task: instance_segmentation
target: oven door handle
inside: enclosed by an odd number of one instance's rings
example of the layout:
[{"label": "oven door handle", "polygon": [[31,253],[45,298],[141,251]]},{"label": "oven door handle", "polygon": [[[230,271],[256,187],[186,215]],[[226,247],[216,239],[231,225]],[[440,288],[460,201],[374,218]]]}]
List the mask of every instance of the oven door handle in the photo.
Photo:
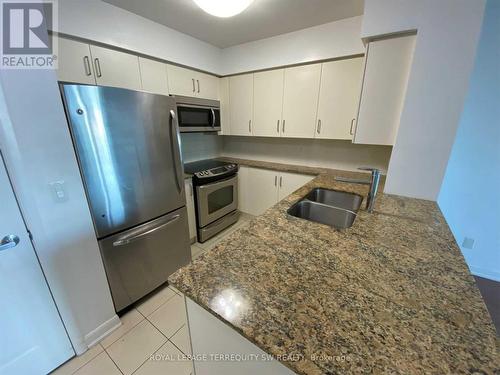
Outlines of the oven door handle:
[{"label": "oven door handle", "polygon": [[224,186],[228,186],[233,184],[236,180],[237,179],[237,175],[236,175],[229,178],[211,183],[202,185],[199,185],[197,188],[201,191],[217,190],[218,189]]}]

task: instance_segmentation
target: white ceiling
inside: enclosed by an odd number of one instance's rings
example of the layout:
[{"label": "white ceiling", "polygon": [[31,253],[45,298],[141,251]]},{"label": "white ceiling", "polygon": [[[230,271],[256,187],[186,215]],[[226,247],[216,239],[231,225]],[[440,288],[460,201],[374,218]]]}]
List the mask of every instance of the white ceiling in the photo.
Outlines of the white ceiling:
[{"label": "white ceiling", "polygon": [[191,0],[103,0],[106,2],[214,45],[223,48],[243,43],[261,39],[301,29],[363,14],[364,0],[256,0],[242,13],[231,18],[218,18],[205,13]]}]

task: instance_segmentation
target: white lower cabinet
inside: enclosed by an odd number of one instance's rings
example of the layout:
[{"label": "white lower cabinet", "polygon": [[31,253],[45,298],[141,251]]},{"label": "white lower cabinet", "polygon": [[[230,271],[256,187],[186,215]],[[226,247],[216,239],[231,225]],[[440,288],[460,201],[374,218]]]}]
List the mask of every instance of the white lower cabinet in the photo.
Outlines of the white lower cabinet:
[{"label": "white lower cabinet", "polygon": [[196,218],[195,213],[194,196],[194,192],[192,183],[192,179],[185,179],[186,206],[188,214],[189,232],[191,243],[196,242],[197,235],[196,230]]},{"label": "white lower cabinet", "polygon": [[[273,358],[254,344],[187,297],[186,303],[194,362],[196,375],[252,375],[256,374],[263,375],[291,375],[295,373]],[[240,297],[228,289],[222,291],[218,297],[221,304],[226,301],[237,302]],[[250,360],[236,360],[224,359],[236,356]],[[226,306],[225,312],[229,311]]]},{"label": "white lower cabinet", "polygon": [[282,172],[279,175],[278,188],[279,186],[278,193],[278,201],[279,201],[286,197],[310,181],[315,178],[313,177],[315,176],[294,173]]},{"label": "white lower cabinet", "polygon": [[262,214],[269,208],[314,178],[315,176],[269,170],[265,169],[241,166],[239,173],[239,210],[246,213],[257,216]]}]

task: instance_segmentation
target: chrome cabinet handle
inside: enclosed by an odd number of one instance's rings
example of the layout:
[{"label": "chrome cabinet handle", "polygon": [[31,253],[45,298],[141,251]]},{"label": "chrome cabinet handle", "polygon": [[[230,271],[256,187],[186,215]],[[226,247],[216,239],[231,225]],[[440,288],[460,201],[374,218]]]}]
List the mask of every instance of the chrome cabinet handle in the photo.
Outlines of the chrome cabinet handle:
[{"label": "chrome cabinet handle", "polygon": [[192,78],[193,94],[196,90],[195,84],[195,80],[196,79]]},{"label": "chrome cabinet handle", "polygon": [[282,133],[286,132],[285,131],[285,120],[282,120]]},{"label": "chrome cabinet handle", "polygon": [[275,175],[274,184],[274,186],[277,186],[277,175]]},{"label": "chrome cabinet handle", "polygon": [[8,235],[4,237],[3,238],[0,243],[0,251],[8,250],[9,249],[15,247],[19,244],[20,240],[18,236],[16,235]]},{"label": "chrome cabinet handle", "polygon": [[351,121],[350,132],[349,131],[350,135],[351,135],[355,134],[353,132],[353,126],[355,119],[354,117]]},{"label": "chrome cabinet handle", "polygon": [[200,84],[199,80],[195,80],[197,81],[197,85],[198,89],[197,88],[197,93],[200,93]]},{"label": "chrome cabinet handle", "polygon": [[251,133],[251,121],[253,120],[249,120],[248,127],[249,133]]},{"label": "chrome cabinet handle", "polygon": [[84,59],[84,62],[85,72],[87,76],[91,76],[92,72],[91,71],[90,61],[88,56],[84,56],[83,61]]},{"label": "chrome cabinet handle", "polygon": [[99,60],[100,59],[96,58],[94,60],[95,70],[96,68],[96,73],[97,77],[102,77],[102,74]]},{"label": "chrome cabinet handle", "polygon": [[120,246],[128,244],[156,231],[166,226],[180,218],[180,214],[176,214],[170,218],[165,222],[158,225],[158,226],[134,233],[133,234],[124,236],[113,242],[114,247]]},{"label": "chrome cabinet handle", "polygon": [[279,183],[279,187],[282,187],[282,176],[280,176]]},{"label": "chrome cabinet handle", "polygon": [[321,132],[321,121],[319,118],[318,120],[317,133],[320,134]]},{"label": "chrome cabinet handle", "polygon": [[278,120],[277,123],[277,133],[279,133],[279,126],[280,120]]}]

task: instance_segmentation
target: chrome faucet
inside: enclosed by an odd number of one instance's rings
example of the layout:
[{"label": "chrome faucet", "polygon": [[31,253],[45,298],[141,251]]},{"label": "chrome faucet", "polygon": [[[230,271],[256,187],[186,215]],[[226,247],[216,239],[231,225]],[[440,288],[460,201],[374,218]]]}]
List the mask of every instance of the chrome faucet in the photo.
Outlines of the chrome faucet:
[{"label": "chrome faucet", "polygon": [[369,213],[372,213],[378,188],[381,171],[375,168],[364,167],[360,167],[359,170],[367,171],[371,171],[371,179],[369,180],[349,179],[351,178],[336,177],[335,180],[341,182],[352,183],[356,184],[371,185],[367,196],[366,209]]}]

